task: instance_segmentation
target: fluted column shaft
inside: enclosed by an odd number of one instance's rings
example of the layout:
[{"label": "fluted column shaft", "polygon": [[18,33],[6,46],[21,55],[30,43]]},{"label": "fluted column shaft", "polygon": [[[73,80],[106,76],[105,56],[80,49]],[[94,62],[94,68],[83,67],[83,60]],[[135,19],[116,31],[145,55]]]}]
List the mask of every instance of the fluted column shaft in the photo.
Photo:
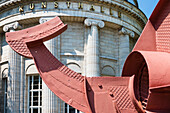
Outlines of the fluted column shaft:
[{"label": "fluted column shaft", "polygon": [[20,86],[20,97],[21,95],[20,100],[20,113],[24,113],[24,106],[25,100],[24,96],[25,98],[25,93],[26,81],[25,68],[25,57],[22,56],[20,57],[21,61],[21,69],[20,67],[21,73]]},{"label": "fluted column shaft", "polygon": [[[20,71],[21,67],[20,68],[21,64],[21,59],[19,55],[20,54],[18,54],[13,50],[11,49],[13,48],[9,48],[9,69],[8,82],[8,86],[7,103],[7,113],[19,113],[20,111],[20,87],[21,75]],[[20,27],[18,22],[13,23],[8,25],[5,25],[3,29],[6,33],[8,31],[12,32],[19,28]]]},{"label": "fluted column shaft", "polygon": [[135,33],[134,32],[127,29],[123,27],[122,28],[119,32],[120,35],[119,40],[119,72],[120,72],[119,76],[121,76],[123,67],[124,64],[126,59],[130,52],[130,43],[129,39],[130,37],[133,38],[135,37]]},{"label": "fluted column shaft", "polygon": [[[59,98],[50,90],[44,82],[42,82],[42,91],[43,89],[42,94],[42,113],[58,113],[63,112],[64,108],[65,107],[61,105],[64,105],[64,102],[61,102]],[[57,38],[58,37],[54,38],[46,42],[45,43],[46,46],[52,54],[56,57],[57,57]],[[53,18],[54,17],[44,17],[40,18],[39,23],[40,21],[40,24],[45,22]]]},{"label": "fluted column shaft", "polygon": [[88,19],[85,20],[85,25],[90,26],[91,26],[91,31],[88,35],[87,45],[86,56],[86,75],[87,77],[91,77],[100,76],[100,59],[99,44],[98,27],[101,28],[105,27],[104,26],[104,22],[100,20]]}]

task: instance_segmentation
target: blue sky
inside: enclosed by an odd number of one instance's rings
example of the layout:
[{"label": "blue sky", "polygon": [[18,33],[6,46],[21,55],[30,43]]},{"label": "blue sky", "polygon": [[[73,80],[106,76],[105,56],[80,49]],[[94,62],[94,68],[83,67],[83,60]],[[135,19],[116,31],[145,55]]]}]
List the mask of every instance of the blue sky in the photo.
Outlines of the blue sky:
[{"label": "blue sky", "polygon": [[[159,0],[138,0],[139,8],[144,12],[147,17],[148,18],[149,18],[155,7]],[[128,1],[132,1],[134,0],[130,0]]]}]

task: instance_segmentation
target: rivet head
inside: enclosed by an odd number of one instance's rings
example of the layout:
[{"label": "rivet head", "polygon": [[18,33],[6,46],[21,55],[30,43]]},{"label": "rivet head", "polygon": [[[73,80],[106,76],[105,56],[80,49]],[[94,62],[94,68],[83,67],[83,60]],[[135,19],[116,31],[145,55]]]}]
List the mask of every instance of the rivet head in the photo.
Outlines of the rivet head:
[{"label": "rivet head", "polygon": [[98,84],[98,87],[101,89],[104,87],[100,84]]},{"label": "rivet head", "polygon": [[114,97],[113,93],[111,92],[108,94],[112,97]]}]

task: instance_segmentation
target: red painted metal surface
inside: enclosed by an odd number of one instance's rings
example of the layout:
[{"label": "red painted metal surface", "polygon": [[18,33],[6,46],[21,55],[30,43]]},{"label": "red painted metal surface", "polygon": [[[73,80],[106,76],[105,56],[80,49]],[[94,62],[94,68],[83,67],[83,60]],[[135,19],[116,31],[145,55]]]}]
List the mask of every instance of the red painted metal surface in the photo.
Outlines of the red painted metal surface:
[{"label": "red painted metal surface", "polygon": [[51,39],[65,31],[68,25],[64,25],[61,20],[57,17],[48,22],[34,27],[19,31],[15,32],[7,33],[6,38],[8,43],[15,51],[24,56],[29,58],[33,58],[38,71],[43,80],[52,91],[59,97],[64,101],[75,108],[87,113],[135,113],[139,112],[142,113],[146,112],[150,113],[154,112],[159,113],[165,113],[170,111],[170,69],[169,71],[170,63],[170,24],[169,20],[170,16],[170,0],[160,0],[148,22],[142,34],[134,48],[133,52],[129,55],[125,63],[122,74],[123,77],[86,77],[71,70],[64,65],[52,55],[44,45],[43,42],[47,40]]},{"label": "red painted metal surface", "polygon": [[[169,70],[170,64],[170,1],[168,0],[160,0],[153,12],[146,25],[140,37],[133,50],[133,51],[128,57],[124,65],[122,76],[125,77],[125,76],[130,77],[131,75],[135,75],[134,78],[134,84],[137,84],[137,87],[136,85],[134,86],[134,90],[135,94],[134,93],[136,103],[138,102],[142,104],[143,109],[147,111],[148,112],[165,113],[169,113],[170,109],[170,68]],[[145,90],[148,89],[147,91]]]},{"label": "red painted metal surface", "polygon": [[48,21],[48,22],[38,25],[37,26],[22,30],[13,32],[10,32],[6,33],[6,40],[8,44],[9,44],[11,48],[21,55],[26,57],[28,58],[32,58],[32,56],[29,51],[26,44],[28,42],[33,42],[35,45],[34,41],[39,40],[41,40],[46,41],[55,37],[63,32],[67,29],[67,25],[64,25],[62,21],[57,17],[54,17],[56,18]]},{"label": "red painted metal surface", "polygon": [[166,109],[166,112],[170,111],[170,105],[169,107],[170,101],[170,72],[169,68],[170,62],[169,57],[170,59],[170,54],[168,53],[163,52],[139,51],[135,51],[131,53],[127,59],[126,64],[125,62],[124,68],[122,74],[124,76],[131,76],[132,74],[136,75],[134,77],[134,89],[136,102],[140,102],[144,110],[152,111],[152,110],[165,112]]},{"label": "red painted metal surface", "polygon": [[75,108],[88,113],[115,113],[118,111],[122,112],[120,113],[127,112],[136,113],[136,111],[135,107],[131,101],[130,98],[128,84],[129,86],[129,77],[96,77],[91,77],[93,78],[87,77],[87,78],[75,72],[68,68],[55,58],[48,50],[41,41],[37,41],[36,44],[38,46],[32,46],[33,42],[27,43],[27,44],[31,54],[32,54],[34,61],[41,76],[43,80],[52,91],[59,97],[64,101]]},{"label": "red painted metal surface", "polygon": [[9,45],[17,52],[21,55],[29,58],[33,58],[38,71],[42,79],[53,92],[64,101],[75,108],[81,111],[89,113],[114,113],[118,112],[125,113],[129,112],[132,113],[137,113],[137,112],[130,98],[129,89],[129,77],[120,77],[122,78],[116,77],[96,77],[88,78],[81,75],[75,72],[68,68],[55,58],[48,50],[44,45],[43,42],[50,39],[55,37],[65,31],[68,25],[64,25],[60,19],[57,17],[43,24],[34,27],[19,31],[14,32],[6,33],[6,39]]}]

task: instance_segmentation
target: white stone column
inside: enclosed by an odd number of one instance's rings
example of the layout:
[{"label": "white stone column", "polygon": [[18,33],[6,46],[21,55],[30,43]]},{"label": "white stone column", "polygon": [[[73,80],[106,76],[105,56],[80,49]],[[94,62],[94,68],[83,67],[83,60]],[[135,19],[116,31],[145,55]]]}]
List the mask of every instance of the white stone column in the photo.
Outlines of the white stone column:
[{"label": "white stone column", "polygon": [[[9,69],[8,82],[8,86],[7,103],[7,113],[19,113],[20,111],[20,96],[21,98],[20,93],[21,93],[20,90],[21,71],[20,68],[21,70],[21,57],[13,50],[11,49],[13,48],[9,48]],[[4,32],[10,31],[11,32],[12,32],[19,28],[20,27],[18,22],[15,22],[8,25],[5,25],[3,28]]]},{"label": "white stone column", "polygon": [[87,19],[84,21],[85,25],[90,26],[91,26],[91,31],[88,35],[87,47],[86,52],[86,75],[87,77],[91,77],[100,76],[100,59],[99,44],[99,38],[98,27],[101,28],[103,28],[105,24],[104,23],[104,22],[100,20],[91,19]]},{"label": "white stone column", "polygon": [[[43,81],[42,84],[42,113],[63,113],[64,107],[60,107],[65,104],[64,103],[64,102],[59,99],[47,86]],[[53,55],[57,58],[57,38],[57,37],[50,40],[45,42],[46,47],[48,48]],[[39,22],[40,24],[45,22],[55,17],[43,17],[41,18],[40,18]]]},{"label": "white stone column", "polygon": [[119,40],[119,71],[120,75],[118,76],[121,76],[122,71],[124,63],[126,59],[130,52],[130,44],[129,39],[130,37],[134,38],[135,37],[135,33],[134,32],[127,29],[123,27],[122,27],[120,31],[119,32],[120,35]]},{"label": "white stone column", "polygon": [[24,105],[26,98],[25,100],[25,96],[26,82],[25,68],[25,57],[22,56],[20,57],[21,61],[21,65],[20,68],[21,72],[20,76],[21,74],[20,81],[20,113],[24,113]]}]

